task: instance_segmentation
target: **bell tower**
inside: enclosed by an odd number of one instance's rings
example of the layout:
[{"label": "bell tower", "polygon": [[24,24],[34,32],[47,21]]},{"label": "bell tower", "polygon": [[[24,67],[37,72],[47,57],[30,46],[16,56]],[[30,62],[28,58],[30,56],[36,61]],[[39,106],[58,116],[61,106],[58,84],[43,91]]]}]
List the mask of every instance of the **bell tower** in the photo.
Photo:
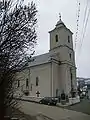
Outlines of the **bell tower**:
[{"label": "bell tower", "polygon": [[72,37],[73,33],[67,28],[61,19],[61,15],[59,13],[59,20],[56,25],[54,29],[48,33],[50,33],[50,50],[55,49],[57,47],[66,45],[71,48],[73,49],[73,44]]},{"label": "bell tower", "polygon": [[49,32],[50,36],[50,48],[49,52],[50,52],[52,56],[58,55],[59,56],[53,57],[61,62],[61,63],[58,67],[58,72],[59,70],[58,74],[59,78],[58,79],[58,83],[60,91],[64,91],[67,94],[69,94],[72,88],[75,89],[76,89],[77,85],[76,87],[76,71],[75,60],[75,56],[73,48],[73,36],[72,38],[73,33],[69,30],[71,29],[68,29],[64,23],[61,18],[61,14],[59,14],[59,19],[55,26],[55,28]]}]

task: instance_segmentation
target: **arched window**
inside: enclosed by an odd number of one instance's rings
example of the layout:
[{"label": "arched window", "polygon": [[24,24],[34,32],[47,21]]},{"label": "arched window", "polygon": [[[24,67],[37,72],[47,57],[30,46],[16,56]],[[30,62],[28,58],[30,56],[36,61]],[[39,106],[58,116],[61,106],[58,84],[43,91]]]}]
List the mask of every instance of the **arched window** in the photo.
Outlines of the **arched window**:
[{"label": "arched window", "polygon": [[27,78],[26,80],[26,87],[30,86],[29,85],[29,82]]},{"label": "arched window", "polygon": [[55,38],[56,42],[58,42],[58,35],[56,35]]},{"label": "arched window", "polygon": [[36,86],[38,86],[39,79],[40,78],[36,77]]},{"label": "arched window", "polygon": [[68,36],[68,43],[70,43],[70,36]]},{"label": "arched window", "polygon": [[16,87],[20,87],[20,80],[16,81],[18,82],[18,86]]},{"label": "arched window", "polygon": [[71,53],[69,55],[71,60]]}]

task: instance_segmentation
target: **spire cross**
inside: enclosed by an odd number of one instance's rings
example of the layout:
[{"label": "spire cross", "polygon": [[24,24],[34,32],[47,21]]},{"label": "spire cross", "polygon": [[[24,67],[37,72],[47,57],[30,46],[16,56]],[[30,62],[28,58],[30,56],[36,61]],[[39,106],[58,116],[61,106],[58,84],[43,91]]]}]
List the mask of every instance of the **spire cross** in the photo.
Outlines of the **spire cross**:
[{"label": "spire cross", "polygon": [[61,21],[61,13],[59,13],[59,18]]}]

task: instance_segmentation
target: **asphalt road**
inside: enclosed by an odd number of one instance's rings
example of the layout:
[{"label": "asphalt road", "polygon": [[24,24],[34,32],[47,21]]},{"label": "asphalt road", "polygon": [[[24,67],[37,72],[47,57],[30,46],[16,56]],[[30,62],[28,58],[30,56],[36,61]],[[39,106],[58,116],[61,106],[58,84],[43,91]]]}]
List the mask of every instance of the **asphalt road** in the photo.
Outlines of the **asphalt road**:
[{"label": "asphalt road", "polygon": [[90,100],[85,99],[83,100],[79,103],[71,106],[63,107],[66,109],[72,110],[84,113],[90,115]]},{"label": "asphalt road", "polygon": [[[85,114],[83,113],[70,110],[68,110],[66,109],[53,106],[42,105],[40,104],[28,102],[24,101],[25,102],[21,102],[21,106],[20,110],[26,114],[34,116],[46,116],[48,120],[90,120],[90,115]],[[44,120],[43,118],[42,120]]]}]

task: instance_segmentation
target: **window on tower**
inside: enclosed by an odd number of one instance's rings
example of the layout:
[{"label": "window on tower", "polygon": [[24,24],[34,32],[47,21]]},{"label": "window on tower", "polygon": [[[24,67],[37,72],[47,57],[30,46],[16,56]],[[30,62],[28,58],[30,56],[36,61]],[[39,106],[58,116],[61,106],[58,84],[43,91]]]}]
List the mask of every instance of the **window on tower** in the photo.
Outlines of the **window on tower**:
[{"label": "window on tower", "polygon": [[73,81],[72,83],[73,78],[72,69],[70,67],[70,73],[71,85],[71,89],[73,86]]},{"label": "window on tower", "polygon": [[55,36],[56,42],[58,42],[58,35]]},{"label": "window on tower", "polygon": [[69,55],[71,60],[71,53]]},{"label": "window on tower", "polygon": [[68,36],[68,43],[70,43],[70,36]]}]

